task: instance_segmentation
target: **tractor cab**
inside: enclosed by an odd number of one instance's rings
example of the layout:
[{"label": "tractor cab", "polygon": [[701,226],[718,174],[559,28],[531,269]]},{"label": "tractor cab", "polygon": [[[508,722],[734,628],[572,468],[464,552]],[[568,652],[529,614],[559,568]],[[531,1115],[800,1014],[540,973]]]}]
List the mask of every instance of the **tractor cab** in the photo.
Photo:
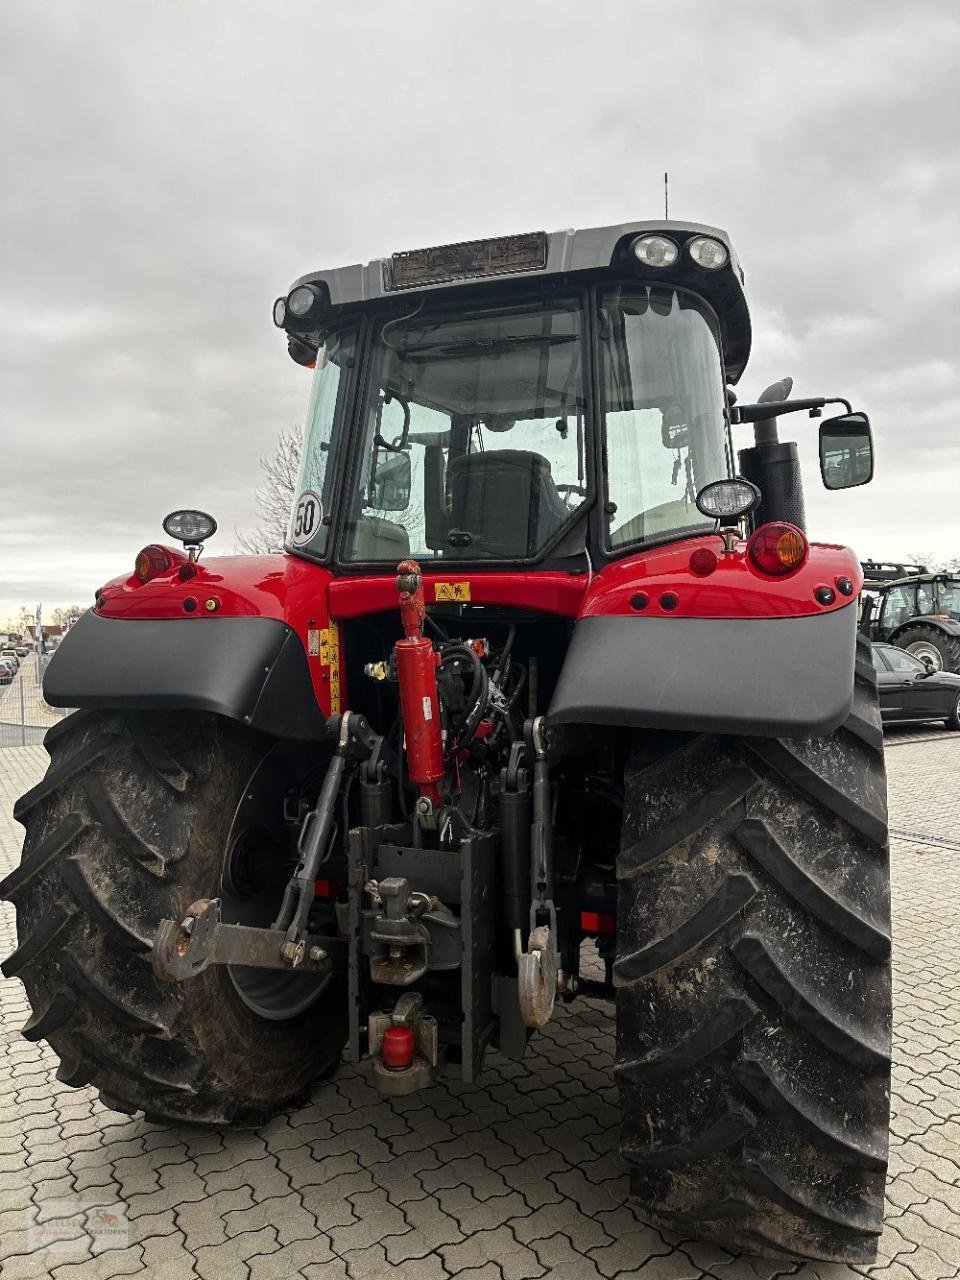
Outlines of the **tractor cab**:
[{"label": "tractor cab", "polygon": [[[704,533],[716,523],[696,506],[700,490],[737,472],[730,435],[732,391],[749,353],[750,324],[739,267],[725,233],[699,225],[639,223],[589,231],[517,236],[403,253],[367,265],[307,276],[274,305],[274,320],[287,334],[293,358],[315,369],[288,550],[308,558],[333,561],[343,573],[411,557],[435,565],[596,564],[648,546]],[[864,483],[873,474],[870,434],[845,422],[823,440],[823,479],[829,489]]]},{"label": "tractor cab", "polygon": [[512,238],[430,250],[306,278],[274,306],[295,358],[315,366],[289,550],[312,559],[331,559],[344,571],[412,556],[422,562],[477,565],[593,562],[713,527],[695,503],[702,487],[734,473],[725,383],[737,380],[749,347],[749,320],[736,261],[723,233],[693,226],[663,229],[636,226]]}]

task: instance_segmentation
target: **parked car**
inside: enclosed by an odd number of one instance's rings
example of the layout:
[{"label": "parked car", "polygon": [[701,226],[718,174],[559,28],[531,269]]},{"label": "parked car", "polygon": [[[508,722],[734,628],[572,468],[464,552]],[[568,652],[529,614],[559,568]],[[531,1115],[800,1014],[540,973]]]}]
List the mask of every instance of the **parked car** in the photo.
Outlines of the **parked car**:
[{"label": "parked car", "polygon": [[877,672],[881,715],[884,726],[902,723],[942,720],[949,728],[960,731],[960,675],[936,670],[933,665],[892,644],[874,643],[872,647],[873,664]]},{"label": "parked car", "polygon": [[26,645],[19,645],[15,647],[15,652],[20,659],[25,658],[29,656],[30,652],[30,648]]},{"label": "parked car", "polygon": [[12,663],[15,671],[19,670],[20,660],[15,649],[11,647],[0,650],[0,659]]},{"label": "parked car", "polygon": [[8,685],[12,682],[13,678],[16,673],[16,669],[12,663],[4,659],[0,659],[0,685]]}]

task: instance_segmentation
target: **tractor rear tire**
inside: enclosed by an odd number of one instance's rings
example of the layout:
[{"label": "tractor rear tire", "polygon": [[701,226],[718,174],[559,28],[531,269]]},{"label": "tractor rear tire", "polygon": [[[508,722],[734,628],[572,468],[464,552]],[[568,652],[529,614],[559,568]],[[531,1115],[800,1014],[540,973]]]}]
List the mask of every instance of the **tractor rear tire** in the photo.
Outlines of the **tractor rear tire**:
[{"label": "tractor rear tire", "polygon": [[900,634],[893,643],[922,660],[928,656],[933,663],[935,669],[960,674],[960,638],[950,635],[938,627],[921,624],[912,627]]},{"label": "tractor rear tire", "polygon": [[[44,780],[18,800],[14,815],[27,828],[21,865],[0,886],[0,894],[16,903],[19,947],[3,962],[3,973],[22,979],[34,1013],[22,1030],[30,1040],[46,1039],[60,1058],[59,1080],[77,1087],[94,1084],[105,1106],[131,1114],[141,1110],[158,1122],[255,1125],[306,1094],[312,1082],[336,1068],[346,1036],[346,994],[342,978],[331,978],[306,1009],[283,1005],[273,1018],[252,1011],[228,969],[217,965],[181,984],[160,982],[151,967],[151,945],[161,918],[181,918],[194,900],[221,896],[233,834],[258,779],[272,782],[265,765],[280,748],[269,739],[211,714],[76,712],[45,736],[51,763]],[[282,816],[283,792],[271,798],[270,811]],[[259,887],[248,905],[263,914]]]},{"label": "tractor rear tire", "polygon": [[622,1109],[621,1151],[630,1167],[632,1193],[652,1217],[675,1231],[765,1256],[868,1263],[874,1258],[882,1223],[888,1135],[891,1016],[889,878],[883,741],[869,644],[858,641],[855,695],[850,718],[831,736],[808,741],[663,734],[637,743],[626,770],[623,841],[618,862],[617,1063]]}]

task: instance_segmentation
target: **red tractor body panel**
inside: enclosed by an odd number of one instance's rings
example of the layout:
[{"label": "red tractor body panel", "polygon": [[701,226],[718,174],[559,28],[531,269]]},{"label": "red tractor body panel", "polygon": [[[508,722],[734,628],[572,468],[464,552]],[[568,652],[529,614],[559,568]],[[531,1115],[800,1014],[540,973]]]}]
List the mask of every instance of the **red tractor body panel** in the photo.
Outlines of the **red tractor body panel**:
[{"label": "red tractor body panel", "polygon": [[[698,576],[690,568],[690,555],[700,547],[723,551],[717,535],[706,535],[666,545],[611,564],[593,574],[546,570],[524,572],[460,570],[453,566],[422,576],[426,603],[520,608],[571,619],[633,617],[672,619],[753,619],[801,618],[830,613],[849,605],[851,597],[836,590],[837,581],[847,578],[855,595],[863,584],[860,566],[852,550],[829,544],[811,544],[808,558],[797,571],[776,579],[760,572],[745,555],[743,542],[732,555],[720,554],[716,569],[707,577]],[[337,577],[327,568],[286,554],[260,556],[214,557],[188,566],[179,554],[170,570],[142,583],[135,575],[115,579],[100,590],[95,613],[104,619],[189,620],[198,627],[215,618],[270,618],[290,626],[302,644],[318,708],[324,716],[338,714],[347,704],[338,622],[393,609],[398,596],[394,573]],[[834,589],[834,600],[819,604],[814,593],[823,586]]]}]

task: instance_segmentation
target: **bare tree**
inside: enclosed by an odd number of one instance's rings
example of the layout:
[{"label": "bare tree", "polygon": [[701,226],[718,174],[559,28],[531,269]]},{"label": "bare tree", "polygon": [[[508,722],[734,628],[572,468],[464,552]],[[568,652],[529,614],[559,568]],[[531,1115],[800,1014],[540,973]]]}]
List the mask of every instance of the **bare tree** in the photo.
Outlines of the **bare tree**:
[{"label": "bare tree", "polygon": [[960,573],[960,555],[944,559],[935,556],[928,552],[916,554],[911,553],[911,562],[926,566],[930,572]]},{"label": "bare tree", "polygon": [[83,606],[76,604],[63,607],[55,608],[52,612],[52,621],[54,625],[62,627],[66,629],[79,619],[84,611]]},{"label": "bare tree", "polygon": [[282,550],[295,494],[302,446],[302,432],[300,427],[290,427],[280,432],[273,453],[260,457],[259,464],[264,477],[256,492],[257,524],[251,533],[243,533],[236,529],[237,549],[244,554],[262,554]]}]

